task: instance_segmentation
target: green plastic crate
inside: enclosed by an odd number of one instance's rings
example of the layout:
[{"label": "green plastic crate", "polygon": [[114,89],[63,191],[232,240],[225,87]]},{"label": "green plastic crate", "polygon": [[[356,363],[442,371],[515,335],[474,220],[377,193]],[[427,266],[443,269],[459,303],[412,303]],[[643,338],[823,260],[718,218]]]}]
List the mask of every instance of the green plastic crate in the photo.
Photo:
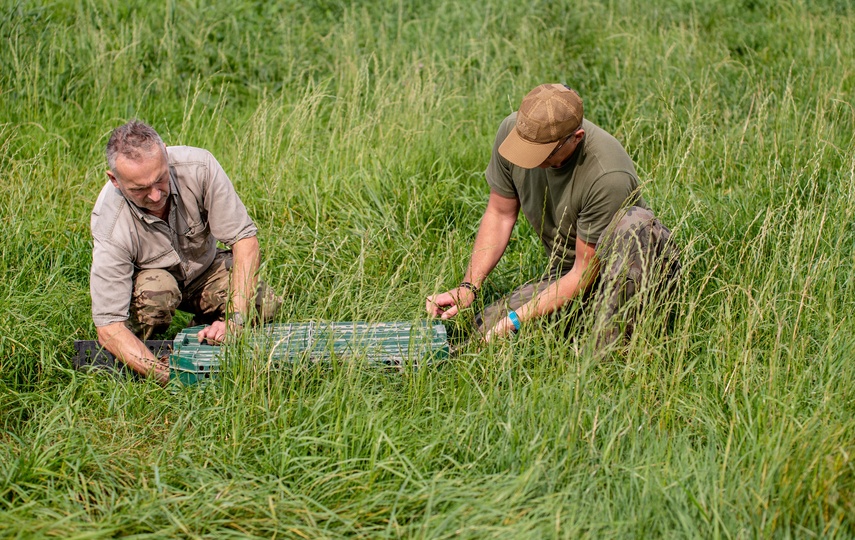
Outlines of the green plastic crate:
[{"label": "green plastic crate", "polygon": [[[364,357],[370,362],[391,366],[417,365],[448,357],[449,346],[445,327],[439,323],[423,321],[418,323],[406,322],[372,323],[354,322],[319,322],[271,324],[251,331],[244,338],[256,359],[264,359],[273,370],[302,359],[318,361],[357,356]],[[178,333],[173,343],[173,351],[170,357],[171,379],[176,379],[185,384],[193,384],[215,378],[224,354],[222,347],[198,343],[197,333],[205,326],[195,326]]]}]

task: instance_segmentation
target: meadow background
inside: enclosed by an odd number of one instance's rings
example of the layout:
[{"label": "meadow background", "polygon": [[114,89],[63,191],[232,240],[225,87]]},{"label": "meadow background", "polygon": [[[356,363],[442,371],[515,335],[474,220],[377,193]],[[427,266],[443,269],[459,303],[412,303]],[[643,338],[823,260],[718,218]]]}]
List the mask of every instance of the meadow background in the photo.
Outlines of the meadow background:
[{"label": "meadow background", "polygon": [[[387,537],[446,538],[709,537],[855,537],[855,319],[855,229],[855,7],[847,0],[416,1],[146,2],[1,0],[0,18],[0,537]],[[206,147],[222,162],[260,228],[265,278],[287,298],[279,320],[417,320],[423,316],[425,296],[459,282],[488,192],[483,176],[496,128],[530,88],[543,82],[568,82],[584,96],[587,116],[619,138],[636,161],[648,201],[683,246],[684,273],[670,330],[661,313],[651,314],[624,350],[593,351],[583,327],[572,341],[561,340],[549,322],[528,327],[514,338],[414,372],[391,373],[354,361],[268,373],[238,349],[220,382],[201,388],[169,388],[78,373],[69,367],[74,339],[94,339],[88,292],[90,208],[105,181],[103,149],[111,129],[133,117],[147,120],[171,143]],[[484,291],[487,298],[537,274],[546,265],[540,244],[524,224]]]}]

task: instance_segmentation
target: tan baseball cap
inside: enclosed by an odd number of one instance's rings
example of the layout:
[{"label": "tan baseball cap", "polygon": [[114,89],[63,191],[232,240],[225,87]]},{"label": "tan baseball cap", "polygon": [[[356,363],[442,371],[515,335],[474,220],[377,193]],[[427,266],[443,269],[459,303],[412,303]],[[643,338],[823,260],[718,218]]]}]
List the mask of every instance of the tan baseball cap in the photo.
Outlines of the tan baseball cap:
[{"label": "tan baseball cap", "polygon": [[525,96],[518,110],[515,127],[499,147],[499,154],[515,165],[528,169],[537,167],[545,160],[561,141],[580,127],[583,117],[583,102],[577,92],[561,84],[543,84],[535,88]]}]

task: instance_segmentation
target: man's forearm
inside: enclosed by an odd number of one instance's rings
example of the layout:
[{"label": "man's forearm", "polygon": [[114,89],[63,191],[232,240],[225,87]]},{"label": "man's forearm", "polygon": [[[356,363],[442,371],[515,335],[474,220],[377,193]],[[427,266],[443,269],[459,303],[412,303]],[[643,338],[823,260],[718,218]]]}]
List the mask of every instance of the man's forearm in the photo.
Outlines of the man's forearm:
[{"label": "man's forearm", "polygon": [[233,256],[233,265],[231,279],[231,311],[244,314],[248,314],[255,298],[260,260],[260,252],[257,238],[253,236],[239,240],[232,246]]},{"label": "man's forearm", "polygon": [[590,285],[589,280],[585,280],[583,274],[572,271],[560,279],[552,283],[529,302],[516,311],[522,321],[532,320],[551,313],[561,308],[586,289]]},{"label": "man's forearm", "polygon": [[121,321],[105,326],[96,328],[98,340],[104,347],[118,359],[126,364],[135,371],[144,375],[149,375],[155,367],[157,360],[154,355],[141,340],[136,337]]},{"label": "man's forearm", "polygon": [[534,319],[551,313],[561,308],[591,286],[599,273],[599,261],[595,253],[595,245],[577,240],[576,249],[577,256],[572,269],[569,273],[552,283],[532,300],[517,310],[517,314],[521,321]]},{"label": "man's forearm", "polygon": [[456,316],[462,309],[466,309],[475,301],[476,291],[475,287],[480,287],[486,278],[496,265],[507,247],[519,210],[519,201],[514,198],[505,197],[492,192],[480,224],[468,266],[463,279],[474,287],[462,284],[444,293],[430,296],[426,300],[426,311],[432,316],[446,319]]},{"label": "man's forearm", "polygon": [[508,238],[502,239],[500,235],[496,235],[492,230],[485,230],[482,224],[472,249],[472,253],[468,267],[463,280],[472,283],[478,287],[481,287],[482,283],[495,267],[503,254],[508,244]]}]

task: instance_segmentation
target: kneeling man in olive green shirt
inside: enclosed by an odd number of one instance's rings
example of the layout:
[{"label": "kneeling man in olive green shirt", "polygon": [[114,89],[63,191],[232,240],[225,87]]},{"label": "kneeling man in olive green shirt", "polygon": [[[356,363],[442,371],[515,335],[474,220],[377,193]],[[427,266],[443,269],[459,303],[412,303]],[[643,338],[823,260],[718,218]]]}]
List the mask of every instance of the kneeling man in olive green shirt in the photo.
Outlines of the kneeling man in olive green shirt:
[{"label": "kneeling man in olive green shirt", "polygon": [[667,284],[675,284],[680,268],[677,251],[669,241],[671,232],[655,218],[640,193],[638,178],[631,158],[616,138],[583,117],[583,103],[577,92],[561,84],[542,84],[531,91],[523,100],[518,111],[508,116],[500,125],[486,174],[491,193],[475,240],[468,268],[459,287],[426,298],[427,314],[448,319],[474,303],[478,291],[505,251],[520,210],[540,237],[549,260],[549,270],[541,280],[524,285],[500,301],[489,306],[476,316],[476,325],[486,341],[518,331],[526,322],[559,310],[575,298],[600,290],[594,309],[600,309],[606,324],[600,328],[598,340],[607,344],[632,331],[632,320],[617,324],[617,312],[651,275]]}]

